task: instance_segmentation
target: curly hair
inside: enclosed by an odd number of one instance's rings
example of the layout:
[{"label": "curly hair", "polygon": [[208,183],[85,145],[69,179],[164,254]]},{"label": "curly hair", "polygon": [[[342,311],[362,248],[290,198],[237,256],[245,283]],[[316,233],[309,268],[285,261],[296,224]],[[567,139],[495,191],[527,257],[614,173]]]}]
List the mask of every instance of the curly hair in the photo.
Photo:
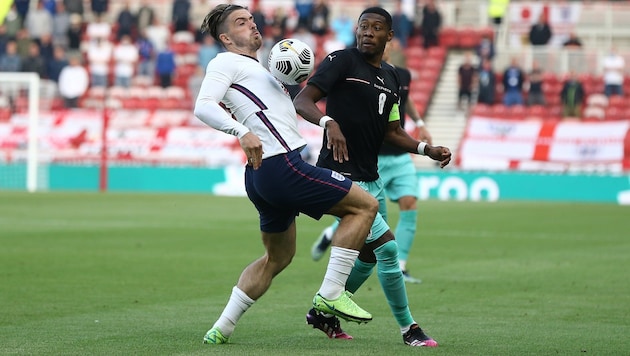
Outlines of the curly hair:
[{"label": "curly hair", "polygon": [[200,28],[201,32],[205,34],[208,33],[218,42],[221,43],[219,39],[219,34],[224,32],[223,26],[226,18],[228,17],[230,13],[236,10],[243,9],[247,8],[239,5],[229,4],[219,4],[206,15]]}]

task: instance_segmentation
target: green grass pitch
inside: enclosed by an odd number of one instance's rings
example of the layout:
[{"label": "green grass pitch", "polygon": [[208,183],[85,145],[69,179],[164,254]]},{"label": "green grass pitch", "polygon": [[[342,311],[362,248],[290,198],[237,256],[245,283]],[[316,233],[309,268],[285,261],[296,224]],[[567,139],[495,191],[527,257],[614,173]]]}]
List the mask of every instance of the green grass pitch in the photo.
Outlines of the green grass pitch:
[{"label": "green grass pitch", "polygon": [[[328,217],[318,222],[304,216],[298,217],[298,251],[291,266],[276,278],[270,289],[241,320],[228,345],[202,345],[202,337],[220,313],[243,267],[262,254],[256,212],[247,199],[199,195],[56,193],[36,194],[1,192],[0,197],[0,355],[398,355],[411,354],[452,355],[629,355],[630,347],[630,207],[593,204],[419,202],[419,232],[412,250],[409,268],[424,283],[407,287],[412,312],[417,321],[440,343],[440,348],[416,350],[404,345],[375,275],[355,294],[355,300],[375,316],[369,325],[342,324],[355,340],[328,340],[324,334],[307,326],[304,318],[325,271],[325,262],[312,262],[309,250],[314,239],[332,218]],[[394,208],[391,219],[398,218]]]}]

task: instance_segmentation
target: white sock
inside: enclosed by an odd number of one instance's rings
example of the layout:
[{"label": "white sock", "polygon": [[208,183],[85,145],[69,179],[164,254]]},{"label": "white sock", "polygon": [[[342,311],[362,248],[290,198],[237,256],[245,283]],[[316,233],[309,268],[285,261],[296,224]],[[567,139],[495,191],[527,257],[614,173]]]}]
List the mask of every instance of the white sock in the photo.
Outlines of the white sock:
[{"label": "white sock", "polygon": [[411,327],[412,326],[417,323],[414,320],[413,323],[407,326],[403,327],[400,328],[401,332],[402,335],[403,333],[403,335],[409,331]]},{"label": "white sock", "polygon": [[215,323],[213,327],[218,327],[224,336],[229,337],[232,333],[236,324],[240,318],[255,301],[247,296],[244,292],[239,289],[238,287],[234,286],[230,297],[227,304],[218,320]]},{"label": "white sock", "polygon": [[406,265],[407,261],[405,260],[399,260],[400,269],[403,271],[406,271]]},{"label": "white sock", "polygon": [[349,275],[359,254],[360,251],[333,246],[331,249],[330,257],[326,273],[322,284],[319,291],[320,295],[325,298],[331,300],[337,299],[343,292]]}]

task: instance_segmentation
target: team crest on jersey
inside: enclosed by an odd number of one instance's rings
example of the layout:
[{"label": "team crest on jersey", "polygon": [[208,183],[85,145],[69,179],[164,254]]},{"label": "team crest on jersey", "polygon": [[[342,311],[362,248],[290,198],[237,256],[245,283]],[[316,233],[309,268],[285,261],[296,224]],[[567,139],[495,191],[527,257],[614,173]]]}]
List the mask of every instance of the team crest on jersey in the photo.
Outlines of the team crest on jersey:
[{"label": "team crest on jersey", "polygon": [[331,177],[339,181],[344,181],[346,178],[344,176],[339,173],[335,171],[332,171]]}]

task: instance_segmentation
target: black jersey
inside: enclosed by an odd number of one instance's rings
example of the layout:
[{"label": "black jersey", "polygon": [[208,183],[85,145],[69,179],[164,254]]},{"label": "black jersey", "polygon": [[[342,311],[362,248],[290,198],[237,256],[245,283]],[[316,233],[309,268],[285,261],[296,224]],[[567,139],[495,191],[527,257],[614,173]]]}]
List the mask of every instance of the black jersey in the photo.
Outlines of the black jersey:
[{"label": "black jersey", "polygon": [[[400,124],[404,129],[405,123],[405,119],[406,107],[410,89],[411,78],[411,74],[409,70],[398,67],[394,67],[399,77],[400,81],[400,101],[399,105],[400,119]],[[407,151],[391,145],[385,142],[381,148],[379,155],[399,155],[408,153]]]},{"label": "black jersey", "polygon": [[378,177],[378,154],[383,142],[388,122],[399,119],[398,107],[400,83],[397,73],[391,65],[383,62],[381,68],[377,68],[367,63],[357,48],[350,48],[333,52],[320,63],[317,70],[307,83],[318,87],[326,96],[326,113],[338,123],[346,139],[349,161],[342,163],[337,162],[333,159],[332,150],[327,149],[327,135],[323,134],[323,142],[317,165],[334,170],[356,181],[375,181]]}]

